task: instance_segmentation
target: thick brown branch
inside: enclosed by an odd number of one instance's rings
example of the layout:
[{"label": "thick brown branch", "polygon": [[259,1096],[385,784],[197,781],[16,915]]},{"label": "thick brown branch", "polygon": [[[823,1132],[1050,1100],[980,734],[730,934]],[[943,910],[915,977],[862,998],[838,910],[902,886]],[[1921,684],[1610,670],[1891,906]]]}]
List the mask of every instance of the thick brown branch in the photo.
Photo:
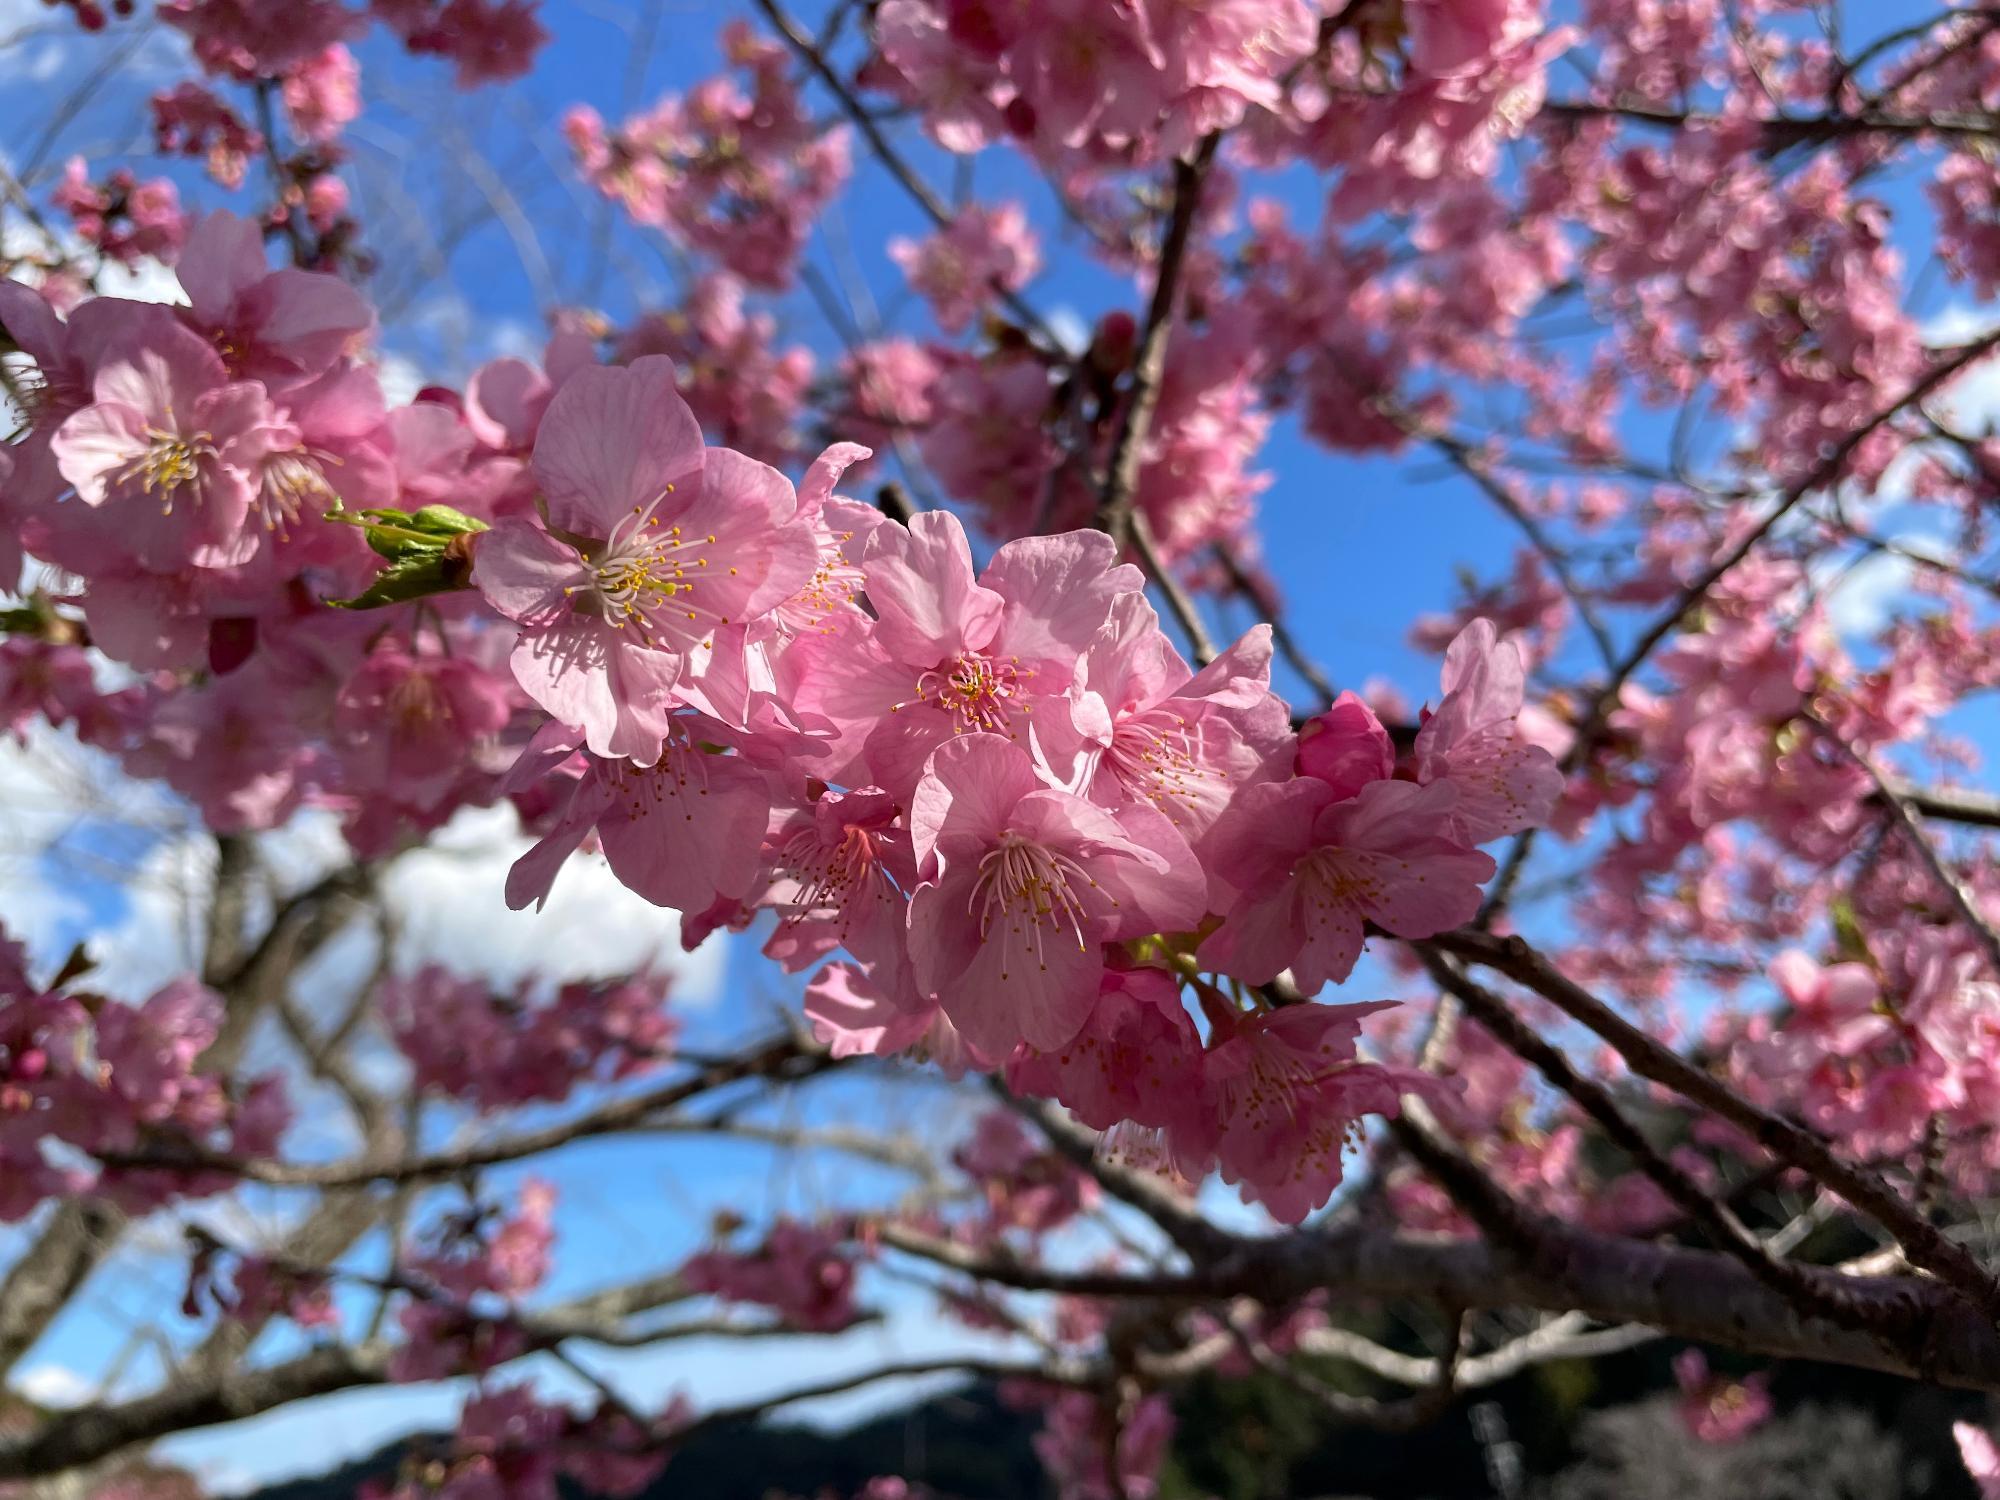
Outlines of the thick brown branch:
[{"label": "thick brown branch", "polygon": [[[1933,1280],[1902,1276],[1849,1276],[1828,1268],[1802,1268],[1805,1274],[1853,1302],[1869,1325],[1903,1330],[1898,1346],[1806,1311],[1718,1252],[1615,1237],[1551,1223],[1539,1254],[1531,1258],[1504,1252],[1487,1241],[1351,1230],[1240,1242],[1234,1253],[1187,1273],[1068,1272],[992,1259],[952,1246],[934,1258],[990,1283],[1025,1290],[1095,1297],[1131,1297],[1205,1304],[1243,1296],[1280,1309],[1321,1288],[1348,1300],[1440,1300],[1472,1310],[1523,1308],[1580,1315],[1595,1322],[1649,1329],[1746,1353],[1844,1364],[1968,1389],[2000,1390],[2000,1330],[1954,1290]],[[899,1231],[898,1248],[922,1254],[921,1241]]]},{"label": "thick brown branch", "polygon": [[1549,1082],[1573,1099],[1621,1151],[1720,1249],[1734,1257],[1763,1283],[1815,1313],[1857,1327],[1859,1311],[1840,1288],[1832,1291],[1798,1265],[1778,1257],[1743,1224],[1734,1212],[1657,1151],[1604,1086],[1578,1072],[1563,1052],[1523,1023],[1499,996],[1465,976],[1445,957],[1419,947],[1418,955],[1435,981],[1463,1004],[1473,1018],[1507,1048],[1536,1068]]},{"label": "thick brown branch", "polygon": [[1968,1298],[1987,1318],[2000,1318],[2000,1286],[1977,1260],[1917,1213],[1889,1184],[1868,1170],[1843,1161],[1814,1133],[1743,1098],[1729,1085],[1633,1025],[1574,982],[1519,937],[1497,937],[1467,928],[1430,939],[1427,945],[1500,972],[1539,995],[1612,1046],[1639,1076],[1663,1085],[1737,1126],[1772,1154],[1798,1168],[1878,1222],[1900,1242],[1913,1265],[1934,1274]]}]

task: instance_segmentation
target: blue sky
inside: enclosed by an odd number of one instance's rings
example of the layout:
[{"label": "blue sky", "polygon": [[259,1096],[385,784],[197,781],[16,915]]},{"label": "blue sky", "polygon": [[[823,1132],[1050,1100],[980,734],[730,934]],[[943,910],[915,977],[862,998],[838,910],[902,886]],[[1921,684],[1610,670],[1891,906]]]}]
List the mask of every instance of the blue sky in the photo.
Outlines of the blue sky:
[{"label": "blue sky", "polygon": [[[449,380],[496,353],[533,353],[549,301],[587,300],[619,320],[676,298],[674,261],[573,178],[556,124],[569,104],[589,102],[611,122],[716,68],[715,26],[736,7],[550,0],[543,10],[554,40],[531,79],[471,96],[454,93],[442,66],[408,59],[378,35],[359,48],[374,108],[354,133],[356,199],[400,310],[385,346],[406,369]],[[1338,684],[1385,676],[1418,701],[1435,691],[1436,662],[1406,639],[1412,619],[1453,601],[1461,568],[1489,579],[1507,570],[1520,536],[1473,487],[1421,457],[1357,460],[1306,444],[1291,421],[1280,421],[1259,463],[1275,476],[1263,506],[1264,551],[1299,633]],[[564,1250],[552,1295],[571,1294],[634,1268],[671,1264],[702,1241],[717,1207],[808,1210],[881,1194],[882,1177],[826,1155],[779,1166],[763,1147],[637,1140],[576,1146],[542,1169],[561,1183]],[[62,827],[28,816],[20,789],[45,771],[35,751],[7,765],[9,845],[62,832],[62,856],[0,886],[11,921],[32,926],[48,954],[90,928],[121,933],[112,969],[135,988],[171,962],[182,926],[171,900],[132,876],[186,860],[171,811],[148,799],[136,833],[130,803]],[[578,952],[611,968],[672,937],[671,918],[607,901],[603,882],[570,870],[570,907],[538,925],[464,893],[503,864],[485,856],[413,876],[411,890],[436,922],[419,940],[444,954],[486,945],[497,968]],[[448,1398],[378,1391],[183,1441],[174,1451],[228,1480],[315,1470],[401,1427],[447,1420]],[[829,1347],[746,1351],[698,1343],[604,1361],[644,1401],[680,1385],[705,1400],[745,1395],[884,1350],[929,1351],[947,1334],[914,1315]],[[881,249],[892,234],[922,235],[929,225],[901,192],[867,163],[808,253],[835,283],[857,274],[900,331],[922,333],[922,318]],[[46,1391],[102,1369],[135,1311],[161,1304],[171,1265],[158,1258],[95,1284],[32,1363]],[[999,155],[978,165],[979,191],[1023,195],[1043,235],[1046,270],[1028,293],[1051,317],[1080,323],[1136,297],[1084,259],[1023,166]],[[743,942],[704,956],[687,978],[689,1038],[707,1047],[767,1027],[774,1008],[796,1003],[795,987]],[[157,34],[124,57],[112,81],[47,142],[42,172],[73,150],[112,155],[143,142],[145,93],[182,75],[178,44]],[[36,122],[109,56],[113,42],[80,39],[60,19],[0,58],[0,84],[15,122]],[[952,1127],[935,1090],[889,1095],[860,1082],[828,1087],[813,1107],[896,1126],[918,1118],[930,1134]],[[831,359],[839,346],[803,294],[780,305],[788,335]],[[1849,5],[1850,32],[1864,39],[1906,14],[1898,3]],[[0,38],[50,20],[36,0],[0,0]],[[22,168],[35,150],[38,126],[0,123],[0,153]],[[1316,217],[1316,192],[1296,175],[1281,186],[1301,226]],[[908,133],[903,141],[934,181],[950,181],[940,157]],[[227,201],[193,172],[175,168],[191,203]],[[1922,211],[1907,176],[1889,192],[1900,213]],[[1590,664],[1579,641],[1559,663],[1582,676]],[[515,214],[540,228],[532,241],[507,225]],[[432,254],[442,253],[445,275],[419,274]]]}]

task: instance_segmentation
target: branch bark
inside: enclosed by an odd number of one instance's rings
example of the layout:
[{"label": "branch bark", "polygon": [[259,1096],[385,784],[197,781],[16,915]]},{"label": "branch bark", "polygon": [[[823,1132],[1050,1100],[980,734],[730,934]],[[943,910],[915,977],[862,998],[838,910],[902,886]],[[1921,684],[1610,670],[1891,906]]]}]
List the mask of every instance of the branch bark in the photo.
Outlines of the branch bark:
[{"label": "branch bark", "polygon": [[1876,1220],[1899,1241],[1912,1264],[1946,1281],[1987,1319],[2000,1319],[2000,1283],[1969,1253],[1917,1213],[1887,1182],[1868,1170],[1842,1161],[1824,1141],[1803,1127],[1750,1103],[1725,1083],[1627,1021],[1565,975],[1522,939],[1462,929],[1420,943],[1495,970],[1538,994],[1611,1045],[1639,1076],[1664,1085],[1738,1127],[1777,1157],[1793,1165]]}]

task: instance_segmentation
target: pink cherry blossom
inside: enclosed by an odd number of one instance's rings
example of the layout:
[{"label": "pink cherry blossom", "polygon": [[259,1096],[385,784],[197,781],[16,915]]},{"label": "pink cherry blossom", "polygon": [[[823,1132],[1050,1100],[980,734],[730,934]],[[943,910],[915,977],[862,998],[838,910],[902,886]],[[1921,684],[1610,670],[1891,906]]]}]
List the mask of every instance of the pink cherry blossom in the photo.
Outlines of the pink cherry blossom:
[{"label": "pink cherry blossom", "polygon": [[1480,885],[1495,873],[1492,859],[1461,844],[1451,833],[1457,791],[1446,784],[1422,788],[1400,781],[1369,781],[1354,797],[1341,801],[1325,782],[1310,777],[1252,787],[1226,810],[1210,834],[1211,901],[1225,910],[1223,925],[1202,944],[1201,956],[1215,966],[1252,983],[1267,983],[1288,967],[1307,993],[1348,977],[1363,947],[1366,924],[1371,922],[1400,937],[1428,937],[1472,918],[1480,904]]},{"label": "pink cherry blossom", "polygon": [[1768,1420],[1774,1408],[1767,1390],[1768,1376],[1758,1372],[1739,1380],[1712,1373],[1701,1350],[1689,1347],[1674,1358],[1674,1374],[1682,1393],[1681,1415],[1691,1434],[1704,1443],[1727,1443],[1739,1440]]},{"label": "pink cherry blossom", "polygon": [[1105,969],[1101,944],[1159,932],[1185,931],[1199,923],[1204,902],[1200,879],[1170,823],[1151,808],[1132,808],[1117,816],[1040,782],[1026,753],[1000,735],[979,733],[943,745],[934,754],[912,802],[911,823],[923,883],[913,895],[910,910],[911,955],[918,989],[936,994],[946,1013],[977,1049],[998,1057],[1022,1042],[1043,1051],[1060,1049],[1080,1031],[1095,1003]]},{"label": "pink cherry blossom", "polygon": [[1299,1005],[1244,1019],[1219,1036],[1203,1063],[1205,1104],[1213,1112],[1211,1145],[1225,1180],[1243,1183],[1245,1197],[1261,1203],[1280,1222],[1295,1224],[1326,1203],[1342,1179],[1342,1158],[1363,1113],[1395,1114],[1404,1088],[1424,1085],[1416,1076],[1360,1062],[1354,1056],[1362,1018],[1388,1007],[1386,1001],[1365,1004]]},{"label": "pink cherry blossom", "polygon": [[1006,203],[994,209],[970,209],[924,242],[897,238],[889,242],[888,255],[902,268],[912,287],[928,301],[939,326],[947,332],[958,333],[999,293],[1018,291],[1032,279],[1041,262],[1037,242],[1019,205]]},{"label": "pink cherry blossom", "polygon": [[163,331],[143,344],[108,358],[95,374],[91,403],[67,418],[50,443],[60,471],[85,505],[104,509],[107,529],[100,534],[144,567],[163,571],[191,563],[213,566],[243,561],[255,541],[244,529],[252,492],[247,467],[269,413],[264,390],[254,383],[229,381],[221,359],[198,338],[179,330]]},{"label": "pink cherry blossom", "polygon": [[[1167,817],[1190,843],[1197,844],[1230,800],[1248,786],[1282,773],[1291,741],[1288,713],[1269,688],[1270,642],[1268,629],[1257,626],[1198,673],[1192,673],[1167,639],[1144,595],[1134,592],[1113,599],[1110,616],[1078,664],[1067,720],[1046,718],[1036,726],[1038,747],[1059,773],[1104,806],[1149,805]],[[1076,745],[1074,768],[1061,757],[1073,730]]]},{"label": "pink cherry blossom", "polygon": [[1098,997],[1081,1031],[1059,1050],[1017,1052],[1006,1070],[1010,1089],[1061,1099],[1072,1114],[1095,1129],[1110,1130],[1125,1122],[1162,1130],[1184,1115],[1189,1099],[1202,1089],[1202,1045],[1191,1018],[1181,1003],[1178,984],[1156,969],[1107,970]]},{"label": "pink cherry blossom", "polygon": [[226,102],[200,84],[187,80],[173,88],[154,94],[151,103],[155,139],[162,152],[202,158],[211,177],[224,187],[239,188],[253,156],[264,147],[263,136],[246,124]]},{"label": "pink cherry blossom", "polygon": [[220,210],[194,223],[177,273],[191,305],[184,314],[189,325],[213,340],[234,375],[277,381],[319,374],[344,355],[356,352],[374,329],[373,311],[359,293],[333,275],[292,269],[269,270],[261,231],[255,224]]},{"label": "pink cherry blossom", "polygon": [[2000,1449],[1986,1430],[1968,1422],[1959,1421],[1952,1424],[1952,1433],[1965,1469],[1977,1486],[1981,1500],[1993,1500],[2000,1495]]},{"label": "pink cherry blossom", "polygon": [[493,607],[524,626],[512,659],[522,688],[559,721],[581,727],[594,754],[649,764],[660,754],[677,685],[690,661],[733,648],[725,627],[754,622],[806,586],[819,562],[810,528],[796,518],[796,496],[780,474],[727,449],[704,450],[691,413],[675,392],[671,362],[649,357],[626,369],[590,369],[575,374],[552,400],[536,437],[533,466],[545,499],[549,530],[523,520],[505,520],[478,540],[473,578]]},{"label": "pink cherry blossom", "polygon": [[779,878],[761,900],[779,911],[780,921],[764,951],[793,972],[808,968],[834,949],[840,947],[867,966],[872,982],[894,996],[917,1000],[908,975],[907,894],[917,883],[910,833],[900,824],[900,809],[884,792],[868,789],[843,794],[830,791],[771,830],[768,841]]},{"label": "pink cherry blossom", "polygon": [[561,866],[593,831],[619,880],[649,901],[686,912],[701,912],[722,898],[741,899],[749,895],[757,877],[759,851],[770,813],[771,795],[767,779],[742,756],[711,754],[695,737],[695,726],[674,722],[653,761],[643,766],[593,756],[549,831],[508,872],[507,903],[515,909],[544,902]]},{"label": "pink cherry blossom", "polygon": [[373,0],[371,10],[400,35],[411,53],[444,57],[454,64],[456,84],[462,88],[518,77],[530,70],[535,57],[550,37],[537,18],[538,0]]},{"label": "pink cherry blossom", "polygon": [[681,1267],[680,1276],[691,1289],[732,1301],[761,1303],[774,1309],[790,1326],[809,1331],[825,1331],[846,1326],[853,1319],[855,1267],[841,1249],[843,1237],[835,1226],[812,1226],[786,1220],[779,1222],[761,1244],[747,1251],[709,1250],[695,1256]]},{"label": "pink cherry blossom", "polygon": [[1115,549],[1102,533],[1082,532],[1010,542],[976,578],[963,526],[947,513],[928,511],[905,528],[891,524],[873,528],[861,564],[869,603],[877,616],[874,631],[802,640],[781,666],[780,679],[799,709],[831,718],[843,731],[827,774],[908,796],[932,750],[956,736],[980,732],[1024,739],[1038,714],[1058,713],[1079,659],[1108,617],[1115,598],[1139,586],[1137,570],[1114,563]]},{"label": "pink cherry blossom", "polygon": [[1447,822],[1453,838],[1475,845],[1546,822],[1562,789],[1562,777],[1549,752],[1525,740],[1515,726],[1524,698],[1524,666],[1519,649],[1510,641],[1500,641],[1490,623],[1481,619],[1466,627],[1447,651],[1443,677],[1444,699],[1419,731],[1414,755],[1420,783],[1449,782],[1458,793]]},{"label": "pink cherry blossom", "polygon": [[345,46],[334,44],[288,72],[281,90],[287,115],[295,131],[311,141],[331,141],[361,112],[359,63]]},{"label": "pink cherry blossom", "polygon": [[1324,781],[1341,801],[1354,796],[1368,783],[1389,777],[1394,769],[1395,751],[1390,736],[1372,710],[1352,691],[1343,691],[1326,711],[1307,722],[1298,735],[1297,772]]}]

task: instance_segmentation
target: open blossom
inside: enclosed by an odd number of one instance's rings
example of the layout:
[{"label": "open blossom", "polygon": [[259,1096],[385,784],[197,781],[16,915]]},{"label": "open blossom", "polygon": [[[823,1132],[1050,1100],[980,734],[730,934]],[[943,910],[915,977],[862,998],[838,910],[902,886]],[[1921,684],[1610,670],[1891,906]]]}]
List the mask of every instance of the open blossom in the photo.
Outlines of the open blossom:
[{"label": "open blossom", "polygon": [[254,222],[218,210],[195,222],[176,273],[191,305],[182,313],[189,325],[213,341],[233,374],[277,383],[322,372],[343,356],[357,352],[375,325],[373,310],[358,291],[331,274],[268,266],[262,232]]},{"label": "open blossom", "polygon": [[1415,748],[1417,779],[1425,784],[1448,780],[1458,794],[1447,818],[1451,835],[1474,846],[1548,821],[1564,781],[1549,751],[1527,741],[1516,727],[1524,698],[1525,665],[1516,643],[1498,639],[1492,623],[1479,618],[1467,626],[1448,648],[1442,679],[1445,697],[1419,730]]},{"label": "open blossom", "polygon": [[514,909],[544,902],[561,866],[593,832],[619,881],[647,900],[685,912],[702,912],[721,899],[743,900],[755,884],[762,838],[770,817],[771,795],[767,777],[740,755],[711,754],[696,738],[697,723],[671,723],[661,748],[647,765],[589,755],[566,805],[542,839],[518,860],[507,876],[506,899]]},{"label": "open blossom", "polygon": [[951,223],[923,242],[900,238],[890,240],[887,253],[904,272],[913,288],[929,302],[939,327],[950,333],[961,332],[998,293],[1019,291],[1035,274],[1040,262],[1038,245],[1020,205],[1008,203],[990,209],[974,207],[961,212]]},{"label": "open blossom", "polygon": [[[1291,1006],[1235,1022],[1217,1038],[1204,1060],[1204,1106],[1213,1113],[1202,1123],[1225,1181],[1243,1183],[1246,1197],[1259,1201],[1279,1221],[1294,1225],[1327,1202],[1342,1179],[1342,1158],[1361,1114],[1396,1114],[1403,1089],[1428,1083],[1419,1076],[1358,1061],[1354,1053],[1362,1018],[1389,1007],[1383,1001],[1361,1004]],[[1186,1155],[1187,1136],[1201,1137],[1184,1125],[1173,1136],[1178,1155]]]},{"label": "open blossom", "polygon": [[213,566],[243,561],[251,487],[246,469],[269,413],[264,388],[251,382],[231,382],[220,357],[196,336],[174,328],[107,359],[95,373],[91,403],[67,418],[50,444],[61,472],[85,505],[106,510],[103,539],[149,569],[166,571],[192,563]]},{"label": "open blossom", "polygon": [[773,829],[767,842],[779,877],[762,899],[781,915],[764,951],[794,972],[807,968],[838,947],[868,966],[873,981],[894,996],[910,996],[907,955],[907,894],[916,884],[916,869],[909,831],[900,824],[900,808],[880,790],[864,789],[844,794],[829,792]]},{"label": "open blossom", "polygon": [[391,640],[380,642],[342,686],[334,704],[334,728],[343,741],[344,758],[355,786],[418,808],[435,806],[462,776],[468,749],[490,740],[508,722],[515,698],[507,683],[468,658],[412,652]]},{"label": "open blossom", "polygon": [[1218,968],[1253,983],[1269,982],[1288,967],[1307,993],[1348,976],[1361,952],[1367,922],[1401,937],[1426,938],[1471,919],[1480,905],[1480,886],[1496,871],[1492,859],[1453,838],[1450,821],[1458,794],[1448,785],[1421,787],[1402,781],[1373,781],[1344,801],[1322,780],[1306,777],[1249,788],[1218,820],[1208,843],[1213,901],[1226,913],[1223,925],[1203,943],[1200,956]]},{"label": "open blossom", "polygon": [[1135,807],[1117,815],[1042,783],[1025,752],[1002,736],[979,732],[939,747],[914,797],[910,819],[924,883],[913,896],[910,911],[911,952],[918,989],[935,994],[954,1023],[979,1050],[1002,1057],[1020,1042],[1045,1051],[1061,1048],[1077,1034],[1095,1006],[1105,967],[1102,945],[1158,932],[1188,931],[1205,912],[1201,876],[1171,824],[1151,808]]},{"label": "open blossom", "polygon": [[781,684],[799,710],[824,716],[842,730],[826,775],[854,785],[873,784],[904,797],[913,789],[932,750],[957,736],[984,732],[1025,741],[1038,714],[1059,713],[1080,657],[1109,615],[1114,598],[1141,586],[1138,570],[1115,562],[1115,546],[1100,532],[1019,539],[1000,548],[985,571],[976,576],[963,525],[947,512],[916,516],[907,528],[887,523],[873,529],[862,558],[863,582],[876,619],[874,630],[801,640],[780,667]]},{"label": "open blossom", "polygon": [[1681,1391],[1680,1414],[1691,1435],[1706,1443],[1729,1443],[1744,1437],[1768,1420],[1774,1409],[1768,1390],[1768,1375],[1760,1372],[1739,1379],[1712,1372],[1701,1350],[1688,1347],[1673,1359],[1673,1372]]},{"label": "open blossom", "polygon": [[1107,970],[1100,993],[1082,1029],[1061,1048],[1048,1051],[1020,1050],[1008,1064],[1007,1077],[1010,1089],[1061,1099],[1068,1110],[1093,1129],[1110,1130],[1126,1122],[1145,1128],[1164,1129],[1185,1116],[1191,1100],[1200,1098],[1203,1085],[1201,1041],[1174,980],[1158,969]]},{"label": "open blossom", "polygon": [[[1260,624],[1197,673],[1191,671],[1166,637],[1143,593],[1128,593],[1112,601],[1111,616],[1078,663],[1067,719],[1044,720],[1037,728],[1038,745],[1061,775],[1096,802],[1113,808],[1133,803],[1149,805],[1167,817],[1191,844],[1197,844],[1232,797],[1248,786],[1282,773],[1291,738],[1288,711],[1269,688],[1270,630]],[[1075,762],[1065,764],[1062,753],[1073,730]]]},{"label": "open blossom", "polygon": [[524,520],[504,520],[478,540],[473,579],[495,609],[524,626],[511,662],[521,687],[560,722],[581,727],[593,755],[648,764],[659,756],[683,673],[718,651],[741,650],[726,628],[755,621],[806,586],[819,562],[816,544],[783,475],[727,449],[704,450],[693,415],[676,392],[671,361],[649,356],[625,368],[590,368],[573,375],[550,402],[534,443],[534,470],[547,511],[548,529]]}]

